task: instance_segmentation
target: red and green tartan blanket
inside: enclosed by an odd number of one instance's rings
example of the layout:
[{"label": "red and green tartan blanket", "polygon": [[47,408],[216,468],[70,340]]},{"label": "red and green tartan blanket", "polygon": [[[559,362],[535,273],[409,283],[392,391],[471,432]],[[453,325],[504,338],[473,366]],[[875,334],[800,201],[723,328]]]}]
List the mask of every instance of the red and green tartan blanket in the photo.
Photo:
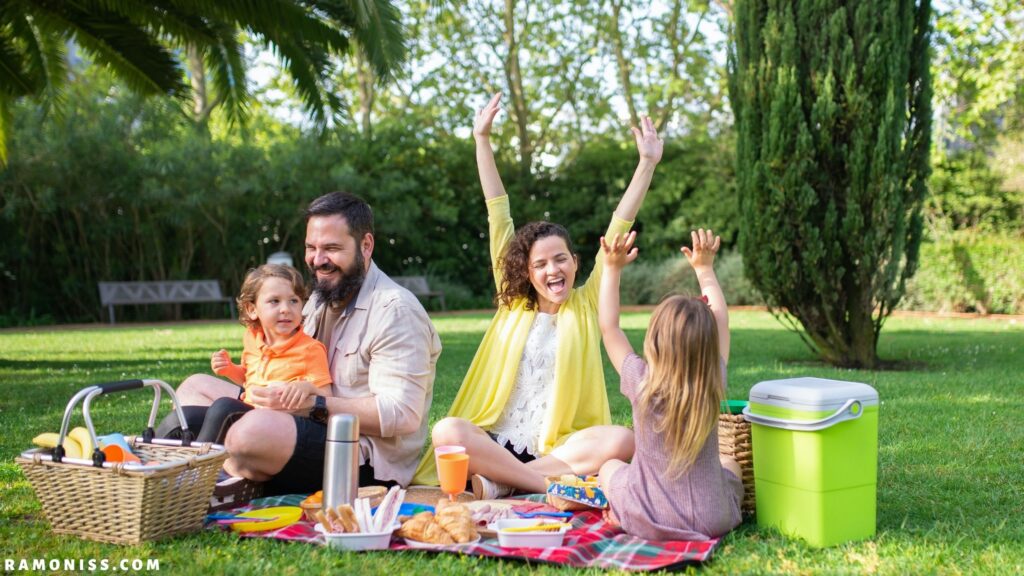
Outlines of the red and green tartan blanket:
[{"label": "red and green tartan blanket", "polygon": [[[617,569],[639,571],[677,568],[689,564],[705,562],[709,559],[719,540],[697,541],[651,541],[627,535],[620,529],[604,522],[599,512],[586,511],[575,513],[571,520],[572,528],[566,534],[564,546],[544,549],[528,548],[502,548],[495,539],[485,539],[473,544],[455,545],[439,550],[418,549],[405,545],[401,538],[393,538],[389,549],[431,553],[451,553],[519,560],[531,563],[549,563],[584,568]],[[268,538],[325,545],[323,536],[315,531],[312,523],[301,521],[288,527],[264,532],[242,533],[242,537]],[[305,496],[299,494],[258,499],[234,510],[234,512],[274,506],[297,506]],[[212,522],[209,527],[218,528]]]}]

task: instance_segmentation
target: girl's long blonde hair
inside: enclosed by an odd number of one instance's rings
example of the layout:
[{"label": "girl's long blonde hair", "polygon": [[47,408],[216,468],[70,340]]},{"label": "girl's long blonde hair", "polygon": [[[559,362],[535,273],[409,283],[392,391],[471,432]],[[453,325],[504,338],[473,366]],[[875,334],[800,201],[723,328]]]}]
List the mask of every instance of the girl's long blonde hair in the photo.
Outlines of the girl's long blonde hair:
[{"label": "girl's long blonde hair", "polygon": [[693,464],[710,434],[716,429],[721,402],[724,396],[717,324],[709,306],[700,299],[677,296],[669,296],[657,306],[652,315],[644,343],[644,355],[649,366],[638,400],[638,408],[642,417],[660,416],[660,421],[654,423],[654,430],[662,434],[669,448],[669,474],[677,477]]}]

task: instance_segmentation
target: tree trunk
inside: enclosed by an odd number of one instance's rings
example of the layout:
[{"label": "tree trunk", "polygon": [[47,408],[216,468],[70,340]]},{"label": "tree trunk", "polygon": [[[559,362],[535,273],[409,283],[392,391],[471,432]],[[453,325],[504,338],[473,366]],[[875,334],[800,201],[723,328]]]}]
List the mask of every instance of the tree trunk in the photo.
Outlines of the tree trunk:
[{"label": "tree trunk", "polygon": [[197,132],[209,136],[209,119],[212,112],[219,102],[215,99],[211,99],[208,89],[205,71],[205,66],[200,52],[194,44],[187,44],[186,49],[186,56],[185,60],[188,70],[192,90],[193,104],[190,119]]},{"label": "tree trunk", "polygon": [[630,116],[631,126],[640,127],[640,122],[633,97],[633,90],[630,78],[631,72],[631,66],[625,55],[623,37],[620,26],[621,8],[620,0],[610,0],[612,10],[611,19],[611,28],[612,43],[616,59],[619,75],[619,79]]},{"label": "tree trunk", "polygon": [[354,50],[359,97],[359,110],[362,133],[366,140],[372,140],[372,112],[375,96],[375,74],[366,59],[362,47]]},{"label": "tree trunk", "polygon": [[511,103],[511,112],[515,121],[518,143],[520,166],[520,181],[525,185],[531,181],[532,168],[533,146],[531,136],[529,132],[529,115],[520,67],[519,56],[519,45],[516,37],[515,18],[516,0],[505,0],[504,21],[504,40],[506,51],[504,67]]}]

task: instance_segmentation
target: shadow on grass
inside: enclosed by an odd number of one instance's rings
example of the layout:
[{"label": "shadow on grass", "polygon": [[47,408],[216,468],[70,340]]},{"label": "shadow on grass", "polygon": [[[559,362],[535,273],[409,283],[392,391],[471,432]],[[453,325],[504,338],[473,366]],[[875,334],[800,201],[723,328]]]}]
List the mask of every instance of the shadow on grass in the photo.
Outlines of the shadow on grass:
[{"label": "shadow on grass", "polygon": [[[935,371],[959,362],[958,357],[976,356],[981,352],[989,352],[1011,354],[1022,349],[1022,338],[1019,332],[1003,330],[997,331],[960,330],[952,331],[905,330],[896,332],[882,332],[882,341],[877,348],[882,365],[872,370],[842,368],[834,366],[816,357],[812,351],[800,342],[799,347],[806,355],[796,356],[791,346],[780,346],[768,339],[780,339],[777,331],[754,329],[735,329],[730,332],[734,343],[732,360],[747,363],[738,351],[749,353],[753,356],[760,356],[767,352],[776,351],[775,357],[781,365],[858,373]],[[984,342],[973,347],[964,343]]]},{"label": "shadow on grass", "polygon": [[6,358],[0,358],[0,369],[10,369],[18,371],[80,371],[84,370],[100,372],[112,372],[128,368],[139,367],[152,368],[158,364],[161,371],[173,370],[177,367],[188,367],[192,370],[203,367],[202,360],[176,359],[165,359],[161,358],[129,360],[112,359],[108,360],[88,360],[84,359],[66,360],[14,360]]}]

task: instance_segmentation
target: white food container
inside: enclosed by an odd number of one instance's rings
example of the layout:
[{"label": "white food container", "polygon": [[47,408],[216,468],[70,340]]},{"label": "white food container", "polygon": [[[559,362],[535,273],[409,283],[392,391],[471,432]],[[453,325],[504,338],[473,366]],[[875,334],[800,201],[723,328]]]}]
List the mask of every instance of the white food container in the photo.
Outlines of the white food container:
[{"label": "white food container", "polygon": [[325,532],[321,524],[317,524],[314,529],[324,535],[328,546],[335,549],[349,551],[382,550],[389,547],[393,532],[401,525],[396,523],[388,531],[375,533],[333,533]]},{"label": "white food container", "polygon": [[565,534],[569,527],[563,527],[556,531],[516,532],[508,532],[507,528],[514,528],[536,526],[543,524],[558,524],[549,520],[533,519],[502,519],[487,526],[498,534],[499,546],[511,548],[546,548],[562,546]]}]

